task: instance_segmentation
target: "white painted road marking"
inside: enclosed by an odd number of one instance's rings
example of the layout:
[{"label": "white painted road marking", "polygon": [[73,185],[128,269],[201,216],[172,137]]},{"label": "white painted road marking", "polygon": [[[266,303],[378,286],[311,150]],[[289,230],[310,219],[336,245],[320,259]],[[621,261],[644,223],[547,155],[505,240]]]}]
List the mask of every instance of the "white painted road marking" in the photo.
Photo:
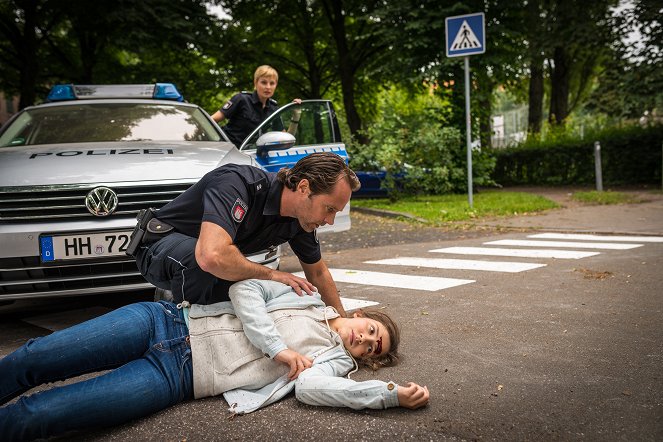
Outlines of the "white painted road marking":
[{"label": "white painted road marking", "polygon": [[[388,273],[356,270],[340,269],[329,269],[334,281],[339,282],[378,286],[430,291],[435,291],[475,282],[474,280],[408,275],[394,274]],[[303,272],[298,272],[297,276],[304,277]]]},{"label": "white painted road marking", "polygon": [[612,243],[597,243],[558,241],[517,240],[509,239],[503,239],[505,240],[500,240],[485,242],[484,245],[497,245],[514,246],[537,247],[581,248],[598,249],[621,250],[626,250],[644,246],[641,244]]},{"label": "white painted road marking", "polygon": [[534,250],[520,249],[492,248],[486,247],[450,247],[446,248],[430,250],[430,252],[472,255],[501,256],[506,256],[534,258],[578,259],[597,255],[601,254],[598,252],[570,251],[539,249]]},{"label": "white painted road marking", "polygon": [[341,298],[342,306],[346,312],[362,308],[380,304],[377,302],[364,300],[342,297]]},{"label": "white painted road marking", "polygon": [[546,264],[525,263],[519,262],[491,261],[452,259],[429,258],[413,257],[402,257],[397,258],[368,261],[364,263],[373,264],[412,266],[443,269],[478,270],[487,271],[515,273],[546,266]]},{"label": "white painted road marking", "polygon": [[549,239],[562,239],[577,240],[600,241],[610,241],[639,242],[648,242],[663,243],[663,237],[657,236],[618,236],[602,235],[580,234],[543,233],[541,234],[529,235],[528,238]]}]

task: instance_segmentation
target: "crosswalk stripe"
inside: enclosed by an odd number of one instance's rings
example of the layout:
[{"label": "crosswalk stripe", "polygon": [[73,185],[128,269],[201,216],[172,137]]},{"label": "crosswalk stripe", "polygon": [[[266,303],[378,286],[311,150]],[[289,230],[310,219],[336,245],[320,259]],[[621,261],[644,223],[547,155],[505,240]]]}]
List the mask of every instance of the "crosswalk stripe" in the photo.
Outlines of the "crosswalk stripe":
[{"label": "crosswalk stripe", "polygon": [[399,257],[399,258],[365,261],[365,263],[372,264],[403,266],[411,266],[431,268],[446,269],[473,270],[514,273],[516,273],[546,266],[545,264],[514,262],[453,259],[430,258],[416,257]]},{"label": "crosswalk stripe", "polygon": [[568,251],[560,250],[538,249],[512,249],[500,248],[478,247],[449,247],[446,248],[430,250],[430,252],[472,255],[499,256],[507,256],[531,258],[545,258],[568,259],[579,259],[592,256],[599,255],[601,252]]},{"label": "crosswalk stripe", "polygon": [[505,240],[500,240],[485,242],[484,245],[497,245],[514,246],[537,247],[583,248],[594,249],[626,250],[644,246],[641,244],[612,243],[600,243],[594,242],[590,243],[584,242],[554,241],[521,240],[504,239]]},{"label": "crosswalk stripe", "polygon": [[529,238],[548,239],[564,239],[577,240],[600,241],[610,241],[639,242],[647,242],[658,243],[663,242],[663,237],[657,236],[618,236],[602,235],[580,234],[545,233],[540,233],[542,234],[528,235]]},{"label": "crosswalk stripe", "polygon": [[380,303],[373,301],[364,300],[342,297],[340,299],[343,307],[346,312],[370,306],[378,305]]},{"label": "crosswalk stripe", "polygon": [[[329,269],[334,281],[339,282],[350,283],[417,290],[435,291],[475,282],[474,280],[422,276],[406,275],[378,272],[356,270],[340,269]],[[300,272],[295,275],[302,277],[304,276],[303,272]]]}]

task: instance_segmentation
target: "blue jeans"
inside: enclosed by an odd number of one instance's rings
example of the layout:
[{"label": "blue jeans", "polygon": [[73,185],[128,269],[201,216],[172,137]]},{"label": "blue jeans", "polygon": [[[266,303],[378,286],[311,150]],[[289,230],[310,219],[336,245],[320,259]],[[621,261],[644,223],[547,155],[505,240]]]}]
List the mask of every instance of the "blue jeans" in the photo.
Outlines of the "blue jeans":
[{"label": "blue jeans", "polygon": [[0,408],[0,440],[5,441],[43,438],[73,430],[114,425],[156,412],[193,397],[193,382],[191,356],[187,329],[182,313],[174,304],[165,302],[153,303],[145,302],[125,306],[102,316],[40,338],[32,339],[14,352],[0,360],[0,405],[38,385],[61,380],[96,371],[112,370],[98,377],[23,397],[14,403]]}]

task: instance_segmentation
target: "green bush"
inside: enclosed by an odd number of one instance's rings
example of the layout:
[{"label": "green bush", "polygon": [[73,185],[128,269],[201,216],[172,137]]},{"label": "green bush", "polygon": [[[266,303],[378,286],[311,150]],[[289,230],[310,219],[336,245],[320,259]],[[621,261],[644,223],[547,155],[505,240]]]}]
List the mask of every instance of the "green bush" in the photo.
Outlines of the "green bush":
[{"label": "green bush", "polygon": [[635,184],[661,182],[661,153],[663,138],[663,124],[645,127],[633,126],[622,128],[613,128],[589,135],[582,139],[560,136],[544,141],[534,140],[523,146],[493,150],[497,162],[492,177],[500,185],[587,185],[595,183],[594,141],[599,141],[601,148],[602,176],[604,185]]},{"label": "green bush", "polygon": [[[364,145],[355,143],[349,146],[351,158],[350,165],[356,170],[384,170],[388,173],[383,185],[393,200],[404,194],[410,195],[423,194],[439,194],[463,192],[467,189],[465,144],[461,133],[457,128],[447,127],[446,120],[448,105],[440,97],[425,95],[413,97],[403,92],[392,90],[385,94],[380,117],[366,132],[370,142]],[[475,151],[473,155],[474,171],[474,182],[478,185],[488,185],[494,183],[490,177],[495,161],[490,153]]]}]

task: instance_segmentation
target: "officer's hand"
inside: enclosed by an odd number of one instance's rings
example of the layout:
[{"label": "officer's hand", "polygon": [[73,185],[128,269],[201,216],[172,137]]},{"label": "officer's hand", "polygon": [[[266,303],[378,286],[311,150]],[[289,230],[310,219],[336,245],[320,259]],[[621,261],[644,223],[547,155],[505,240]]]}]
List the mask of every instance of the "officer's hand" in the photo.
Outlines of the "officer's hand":
[{"label": "officer's hand", "polygon": [[303,101],[299,98],[295,98],[294,100],[293,98],[293,103],[297,104],[301,104],[302,102]]},{"label": "officer's hand", "polygon": [[421,407],[427,405],[430,397],[428,389],[426,386],[421,386],[411,382],[404,386],[398,386],[397,394],[400,406],[411,409],[416,409]]},{"label": "officer's hand", "polygon": [[287,377],[291,380],[296,379],[301,372],[312,366],[312,360],[309,358],[295,351],[289,349],[285,349],[277,354],[274,358],[275,361],[281,362],[289,366],[290,370]]},{"label": "officer's hand", "polygon": [[277,281],[290,286],[299,296],[303,296],[302,290],[309,295],[311,295],[318,290],[316,287],[305,279],[296,276],[290,273],[279,271],[274,269],[271,274],[271,280]]}]

